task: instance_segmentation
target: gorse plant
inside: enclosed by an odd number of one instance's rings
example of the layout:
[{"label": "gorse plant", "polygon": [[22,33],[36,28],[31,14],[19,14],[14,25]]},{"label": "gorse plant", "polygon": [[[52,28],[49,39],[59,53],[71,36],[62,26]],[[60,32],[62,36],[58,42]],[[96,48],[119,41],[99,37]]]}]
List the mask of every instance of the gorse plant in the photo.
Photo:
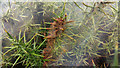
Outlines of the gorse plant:
[{"label": "gorse plant", "polygon": [[[3,55],[3,61],[4,61],[6,65],[12,65],[12,67],[16,66],[18,64],[23,64],[23,66],[28,67],[41,66],[46,62],[51,61],[51,63],[47,65],[50,66],[57,66],[61,65],[66,66],[93,66],[96,68],[98,67],[105,68],[112,66],[119,66],[118,59],[119,54],[118,37],[118,33],[119,29],[118,28],[119,24],[118,17],[118,4],[114,2],[110,2],[110,3],[106,2],[86,3],[79,2],[55,3],[34,3],[30,2],[32,3],[24,2],[26,3],[17,3],[15,4],[20,6],[18,8],[16,5],[16,9],[13,13],[13,9],[8,16],[14,15],[12,17],[12,18],[7,17],[3,17],[3,24],[6,25],[5,21],[11,19],[14,21],[14,24],[16,28],[16,23],[20,23],[20,20],[24,21],[21,23],[25,23],[27,24],[20,25],[19,31],[15,32],[19,34],[16,37],[8,31],[7,30],[3,25],[3,27],[8,36],[7,38],[11,43],[10,42],[10,46],[3,47],[8,49]],[[71,20],[75,21],[65,25],[66,26],[60,26],[63,25],[59,22],[64,22],[64,20]],[[43,54],[44,48],[49,49],[45,50],[53,54],[51,54],[46,58],[44,57],[48,54]],[[47,40],[50,40],[49,37],[53,39],[52,44]],[[14,14],[16,10],[20,11],[16,15]],[[51,48],[46,45],[50,45],[54,46]],[[63,17],[66,12],[67,16]],[[26,12],[30,13],[30,15],[28,14],[27,16]],[[55,56],[56,58],[49,59]],[[28,6],[30,5],[34,5],[32,7]],[[15,29],[13,25],[13,27],[13,32]],[[50,48],[53,51],[49,51]],[[61,29],[64,27],[65,30]],[[57,30],[59,31],[61,32],[57,32]],[[51,35],[55,33],[55,35]],[[52,38],[55,37],[55,39]],[[55,24],[57,23],[58,25]],[[57,35],[60,34],[59,36]],[[14,60],[12,59],[15,58]]]}]

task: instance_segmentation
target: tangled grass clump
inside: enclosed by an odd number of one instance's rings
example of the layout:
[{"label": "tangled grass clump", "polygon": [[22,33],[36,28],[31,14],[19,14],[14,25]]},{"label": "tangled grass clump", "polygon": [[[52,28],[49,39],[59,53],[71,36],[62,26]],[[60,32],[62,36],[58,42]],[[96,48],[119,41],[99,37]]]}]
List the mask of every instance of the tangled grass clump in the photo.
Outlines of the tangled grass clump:
[{"label": "tangled grass clump", "polygon": [[[24,66],[28,67],[41,66],[46,62],[52,61],[51,62],[48,66],[78,66],[85,66],[106,67],[119,66],[119,48],[118,44],[119,38],[119,23],[118,18],[119,20],[118,11],[118,4],[114,2],[112,3],[102,3],[104,2],[97,3],[99,2],[93,3],[73,2],[61,3],[37,3],[33,2],[29,3],[27,2],[25,3],[17,3],[15,4],[19,6],[14,9],[15,10],[10,9],[6,15],[2,18],[4,26],[3,27],[8,36],[7,39],[9,40],[10,44],[8,43],[5,48],[9,49],[7,50],[3,53],[3,60],[6,65],[12,65],[12,67],[16,66],[16,65],[21,63]],[[10,33],[6,28],[6,23],[10,24],[11,26]],[[57,57],[55,60],[50,60],[51,56],[51,55]],[[73,20],[74,22],[67,24],[66,23],[67,20]],[[67,17],[63,18],[64,13],[65,12],[67,13]],[[19,12],[15,14],[15,13],[18,9]],[[54,21],[50,18],[52,18],[55,17]],[[15,27],[20,26],[20,29]],[[51,53],[47,56],[48,52],[50,52]],[[31,8],[30,5],[34,5]],[[16,24],[20,22],[20,25]],[[62,12],[63,14],[58,14]],[[52,48],[50,47],[48,46],[52,46]],[[16,58],[13,60],[11,59]],[[48,50],[51,49],[51,51]],[[44,54],[42,53],[45,52]]]}]

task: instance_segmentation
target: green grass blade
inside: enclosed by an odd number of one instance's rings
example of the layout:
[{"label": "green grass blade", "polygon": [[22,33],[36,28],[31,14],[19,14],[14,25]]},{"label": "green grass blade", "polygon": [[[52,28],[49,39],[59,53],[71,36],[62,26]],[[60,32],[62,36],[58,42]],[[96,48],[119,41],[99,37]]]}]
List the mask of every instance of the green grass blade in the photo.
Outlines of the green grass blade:
[{"label": "green grass blade", "polygon": [[36,54],[34,53],[30,53],[35,56],[44,57],[43,55]]},{"label": "green grass blade", "polygon": [[37,37],[37,33],[31,38],[32,39],[25,44],[28,45],[35,37],[36,35]]},{"label": "green grass blade", "polygon": [[77,7],[79,7],[83,12],[84,10],[75,2],[74,2]]},{"label": "green grass blade", "polygon": [[60,18],[63,18],[63,16],[65,13],[65,7],[66,3],[65,1],[63,8],[63,10],[60,15]]},{"label": "green grass blade", "polygon": [[37,50],[38,49],[45,43],[46,39],[38,46]]},{"label": "green grass blade", "polygon": [[8,33],[6,29],[3,30],[6,32],[10,39],[13,39],[13,37]]},{"label": "green grass blade", "polygon": [[8,51],[4,53],[3,56],[7,54],[9,52],[18,47],[12,47],[11,49],[7,50]]},{"label": "green grass blade", "polygon": [[20,58],[20,56],[19,56],[14,63],[12,67],[13,68]]},{"label": "green grass blade", "polygon": [[115,48],[115,53],[114,57],[113,66],[116,66],[118,68],[118,43],[116,43]]}]

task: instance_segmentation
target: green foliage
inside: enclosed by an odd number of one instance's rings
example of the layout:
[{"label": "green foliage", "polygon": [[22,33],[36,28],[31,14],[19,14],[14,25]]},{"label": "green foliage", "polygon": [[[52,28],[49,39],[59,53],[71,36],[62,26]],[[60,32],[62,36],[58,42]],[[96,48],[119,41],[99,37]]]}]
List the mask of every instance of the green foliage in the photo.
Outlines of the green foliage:
[{"label": "green foliage", "polygon": [[[43,59],[44,56],[42,54],[42,49],[40,49],[40,46],[36,44],[35,37],[39,36],[38,35],[37,32],[28,42],[24,42],[26,41],[25,37],[27,36],[23,35],[21,38],[21,31],[19,34],[19,39],[18,40],[13,38],[10,34],[6,31],[9,37],[8,38],[10,42],[11,40],[11,47],[6,47],[4,48],[8,48],[7,52],[6,52],[2,55],[4,56],[9,52],[13,51],[14,53],[10,55],[11,56],[6,59],[11,59],[17,58],[16,59],[12,65],[13,68],[16,64],[20,63],[24,64],[22,65],[28,67],[37,66],[42,66],[43,62],[47,60]],[[9,61],[7,60],[7,64],[11,62],[12,61]],[[41,46],[43,46],[43,43],[40,43]],[[32,42],[33,40],[33,44]],[[6,58],[5,56],[4,58]],[[15,58],[12,58],[13,57]]]}]

